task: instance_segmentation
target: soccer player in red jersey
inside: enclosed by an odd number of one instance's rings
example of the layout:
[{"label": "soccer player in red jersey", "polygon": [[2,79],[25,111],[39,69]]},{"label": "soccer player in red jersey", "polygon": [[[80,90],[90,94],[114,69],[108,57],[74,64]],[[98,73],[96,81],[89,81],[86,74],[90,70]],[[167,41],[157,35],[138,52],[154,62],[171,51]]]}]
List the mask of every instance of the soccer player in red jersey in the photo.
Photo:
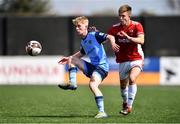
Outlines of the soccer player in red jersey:
[{"label": "soccer player in red jersey", "polygon": [[137,89],[136,80],[137,78],[140,74],[142,70],[143,62],[144,58],[144,54],[142,50],[141,45],[144,44],[144,32],[141,23],[131,20],[131,14],[132,8],[128,5],[122,5],[119,9],[118,14],[119,12],[119,18],[120,22],[114,25],[109,29],[108,34],[110,34],[114,36],[116,40],[116,42],[120,47],[119,51],[115,52],[116,58],[116,62],[119,63],[120,86],[122,99],[123,99],[122,109],[120,113],[125,115],[129,114],[132,110],[133,101],[134,101],[136,95]]}]

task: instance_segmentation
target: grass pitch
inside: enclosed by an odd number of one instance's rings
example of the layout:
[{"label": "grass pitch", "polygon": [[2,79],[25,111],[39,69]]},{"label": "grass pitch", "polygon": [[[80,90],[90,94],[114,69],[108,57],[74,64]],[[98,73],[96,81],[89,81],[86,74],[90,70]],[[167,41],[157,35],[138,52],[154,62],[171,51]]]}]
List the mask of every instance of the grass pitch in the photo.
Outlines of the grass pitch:
[{"label": "grass pitch", "polygon": [[97,114],[97,109],[95,103],[94,97],[87,86],[79,86],[76,91],[65,91],[60,89],[56,86],[32,86],[28,85],[20,86],[16,86],[8,85],[10,86],[0,85],[0,123],[180,123],[180,86],[138,86],[138,90],[136,99],[134,105],[133,111],[129,116],[124,116],[119,114],[119,110],[121,109],[121,101],[119,87],[117,86],[102,86],[100,87],[104,95],[105,103],[105,109],[109,116],[108,118],[104,119],[94,119],[94,115]]}]

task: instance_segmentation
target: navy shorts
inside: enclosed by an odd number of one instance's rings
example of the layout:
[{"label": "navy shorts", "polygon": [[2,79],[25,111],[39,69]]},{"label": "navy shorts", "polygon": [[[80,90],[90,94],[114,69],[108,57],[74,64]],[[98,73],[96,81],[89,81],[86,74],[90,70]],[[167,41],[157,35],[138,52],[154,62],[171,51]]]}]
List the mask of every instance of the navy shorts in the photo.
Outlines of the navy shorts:
[{"label": "navy shorts", "polygon": [[102,79],[103,80],[107,75],[109,73],[98,66],[93,65],[90,63],[86,61],[84,61],[84,72],[83,72],[87,77],[91,78],[91,77],[93,73],[94,72],[98,72],[100,75]]}]

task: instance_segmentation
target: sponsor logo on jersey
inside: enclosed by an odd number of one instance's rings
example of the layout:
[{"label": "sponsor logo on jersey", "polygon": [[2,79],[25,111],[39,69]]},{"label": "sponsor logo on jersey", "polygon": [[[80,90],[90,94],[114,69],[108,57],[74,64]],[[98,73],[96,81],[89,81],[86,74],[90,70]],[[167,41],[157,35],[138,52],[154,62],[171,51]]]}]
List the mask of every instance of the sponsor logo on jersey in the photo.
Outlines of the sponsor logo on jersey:
[{"label": "sponsor logo on jersey", "polygon": [[118,39],[118,42],[121,43],[126,43],[131,42],[127,39]]}]

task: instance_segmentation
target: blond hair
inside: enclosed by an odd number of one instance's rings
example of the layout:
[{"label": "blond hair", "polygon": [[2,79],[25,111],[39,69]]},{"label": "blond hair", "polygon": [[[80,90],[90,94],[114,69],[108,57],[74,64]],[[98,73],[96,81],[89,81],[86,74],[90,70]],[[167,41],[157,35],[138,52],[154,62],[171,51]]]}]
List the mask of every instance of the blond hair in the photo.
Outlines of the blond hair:
[{"label": "blond hair", "polygon": [[127,11],[129,14],[130,16],[131,14],[132,9],[131,6],[130,6],[126,4],[124,5],[122,5],[119,9],[118,11],[119,13],[120,14]]},{"label": "blond hair", "polygon": [[84,16],[78,16],[80,17],[76,17],[76,18],[72,20],[73,24],[76,25],[79,23],[82,23],[87,25],[88,27],[89,22],[88,18]]}]

